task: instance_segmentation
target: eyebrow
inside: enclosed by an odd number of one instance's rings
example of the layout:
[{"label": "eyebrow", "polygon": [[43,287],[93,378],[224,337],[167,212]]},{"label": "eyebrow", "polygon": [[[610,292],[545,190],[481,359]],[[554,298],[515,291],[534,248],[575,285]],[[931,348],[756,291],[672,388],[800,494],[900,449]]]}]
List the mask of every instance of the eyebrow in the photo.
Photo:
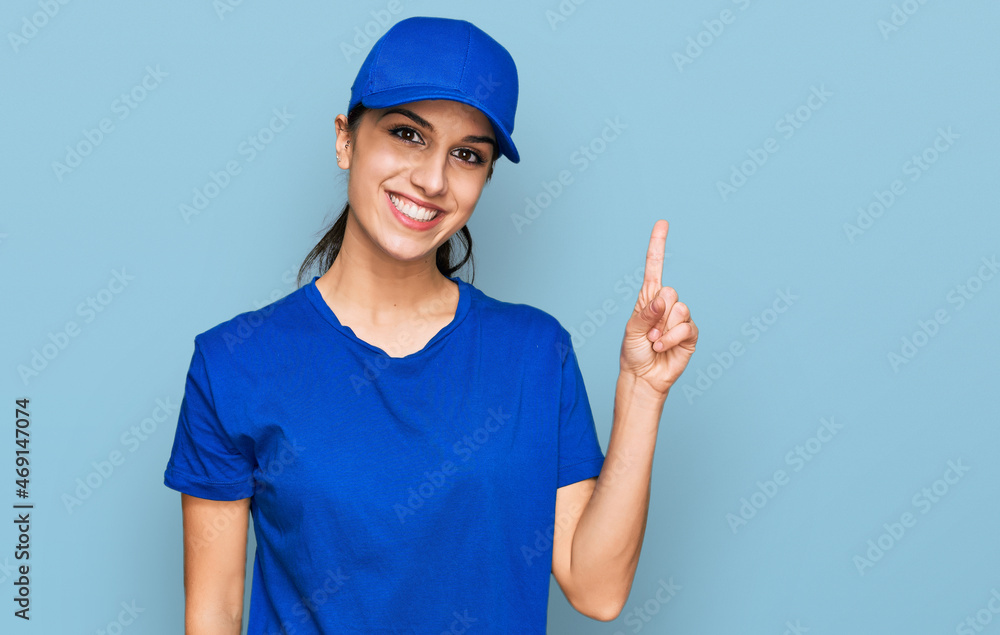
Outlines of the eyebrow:
[{"label": "eyebrow", "polygon": [[[400,107],[394,107],[385,111],[379,118],[379,120],[390,114],[397,113],[405,116],[409,118],[419,125],[432,132],[436,131],[430,122],[408,109]],[[492,137],[486,136],[466,135],[461,141],[471,143],[487,143],[492,146],[495,154],[499,151],[496,140]]]}]

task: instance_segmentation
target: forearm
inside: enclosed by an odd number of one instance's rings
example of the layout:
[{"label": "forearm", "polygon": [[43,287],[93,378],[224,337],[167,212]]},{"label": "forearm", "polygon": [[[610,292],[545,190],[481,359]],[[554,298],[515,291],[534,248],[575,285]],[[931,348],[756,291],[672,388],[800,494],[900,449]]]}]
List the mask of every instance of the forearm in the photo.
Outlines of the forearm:
[{"label": "forearm", "polygon": [[616,387],[612,429],[604,463],[592,495],[577,524],[572,540],[570,568],[574,587],[579,591],[584,590],[588,605],[603,607],[609,614],[613,606],[619,610],[627,598],[638,565],[648,513],[653,454],[665,396],[654,392],[631,374],[620,373]]}]

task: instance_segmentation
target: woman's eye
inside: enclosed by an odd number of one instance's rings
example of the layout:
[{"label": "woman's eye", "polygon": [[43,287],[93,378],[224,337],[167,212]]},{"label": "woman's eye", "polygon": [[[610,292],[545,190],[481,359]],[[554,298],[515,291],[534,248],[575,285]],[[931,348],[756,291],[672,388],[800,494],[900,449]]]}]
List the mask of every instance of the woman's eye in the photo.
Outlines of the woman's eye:
[{"label": "woman's eye", "polygon": [[471,150],[464,148],[457,150],[460,160],[471,163],[482,163],[483,161],[482,157],[477,153]]},{"label": "woman's eye", "polygon": [[412,128],[404,126],[400,126],[392,129],[390,133],[406,141],[413,142],[420,142],[420,137],[416,130]]}]

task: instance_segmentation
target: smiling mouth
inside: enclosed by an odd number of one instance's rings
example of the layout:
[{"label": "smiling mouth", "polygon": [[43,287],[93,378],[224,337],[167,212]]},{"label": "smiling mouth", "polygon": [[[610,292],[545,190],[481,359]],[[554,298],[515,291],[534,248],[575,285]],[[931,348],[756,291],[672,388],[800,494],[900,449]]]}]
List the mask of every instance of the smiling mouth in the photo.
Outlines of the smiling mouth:
[{"label": "smiling mouth", "polygon": [[392,193],[387,193],[394,206],[405,215],[412,219],[423,222],[427,222],[434,219],[437,215],[441,213],[440,210],[429,209],[415,204],[410,201]]}]

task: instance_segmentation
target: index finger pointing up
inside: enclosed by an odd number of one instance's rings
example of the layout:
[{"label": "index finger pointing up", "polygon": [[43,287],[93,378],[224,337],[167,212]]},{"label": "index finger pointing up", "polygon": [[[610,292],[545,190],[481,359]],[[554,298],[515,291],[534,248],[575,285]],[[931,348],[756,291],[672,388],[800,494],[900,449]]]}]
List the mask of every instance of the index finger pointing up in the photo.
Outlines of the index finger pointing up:
[{"label": "index finger pointing up", "polygon": [[655,285],[657,290],[662,287],[662,269],[665,250],[665,243],[669,225],[667,221],[663,219],[659,219],[655,223],[653,227],[647,252],[643,283],[645,285],[650,283]]}]

